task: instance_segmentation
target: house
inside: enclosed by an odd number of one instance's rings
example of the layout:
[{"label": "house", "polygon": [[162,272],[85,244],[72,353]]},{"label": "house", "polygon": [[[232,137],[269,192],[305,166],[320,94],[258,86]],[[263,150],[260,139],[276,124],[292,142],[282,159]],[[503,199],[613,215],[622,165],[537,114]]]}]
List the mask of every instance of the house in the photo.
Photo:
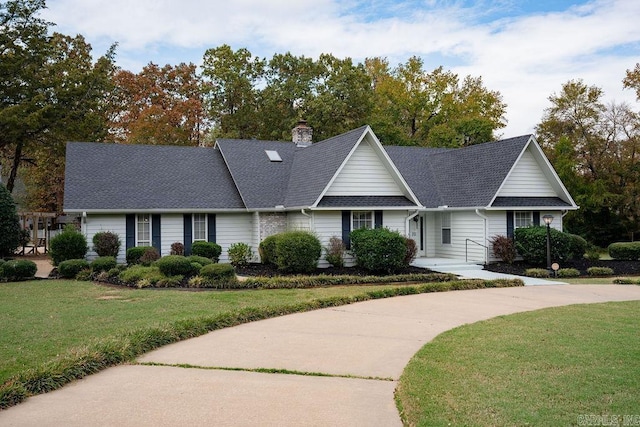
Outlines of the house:
[{"label": "house", "polygon": [[528,135],[457,149],[383,146],[368,125],[317,143],[311,143],[312,129],[302,122],[292,131],[294,142],[219,139],[213,148],[71,142],[67,144],[64,210],[81,218],[82,230],[90,243],[95,232],[111,231],[119,234],[123,243],[118,258],[123,262],[126,248],[153,244],[163,256],[169,254],[172,242],[182,242],[189,253],[192,242],[200,240],[215,241],[223,247],[222,262],[227,259],[226,249],[234,242],[244,242],[256,249],[265,237],[289,229],[312,230],[326,246],[331,236],[338,236],[349,246],[349,231],[362,227],[388,227],[416,240],[420,257],[452,258],[484,263],[492,260],[489,242],[494,235],[512,235],[515,228],[541,224],[541,217],[548,214],[554,217],[552,227],[561,230],[564,213],[578,208],[532,135]]}]

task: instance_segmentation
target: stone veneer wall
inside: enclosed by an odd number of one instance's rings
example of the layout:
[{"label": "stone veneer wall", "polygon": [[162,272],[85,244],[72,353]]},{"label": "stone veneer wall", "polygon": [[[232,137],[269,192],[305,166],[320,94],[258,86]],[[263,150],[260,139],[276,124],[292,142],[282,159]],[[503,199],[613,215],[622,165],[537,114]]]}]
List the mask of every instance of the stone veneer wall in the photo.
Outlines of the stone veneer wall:
[{"label": "stone veneer wall", "polygon": [[261,240],[269,236],[279,233],[287,231],[287,214],[283,212],[273,212],[269,213],[260,213],[259,217],[260,235]]}]

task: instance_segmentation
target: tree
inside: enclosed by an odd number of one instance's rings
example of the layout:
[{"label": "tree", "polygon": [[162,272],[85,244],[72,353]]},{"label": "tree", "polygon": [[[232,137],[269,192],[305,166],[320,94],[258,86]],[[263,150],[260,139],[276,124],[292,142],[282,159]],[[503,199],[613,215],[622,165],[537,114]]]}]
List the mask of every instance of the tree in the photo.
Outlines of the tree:
[{"label": "tree", "polygon": [[114,88],[110,101],[110,118],[109,122],[110,134],[116,141],[134,144],[145,144],[200,145],[202,137],[207,127],[204,117],[203,104],[201,92],[202,84],[195,65],[182,63],[176,66],[166,65],[161,67],[151,62],[137,74],[124,70],[118,71],[114,77]]},{"label": "tree", "polygon": [[19,246],[21,234],[19,220],[16,210],[15,204],[9,192],[3,184],[0,184],[0,257],[4,257],[11,256]]},{"label": "tree", "polygon": [[636,63],[634,70],[626,70],[626,74],[623,83],[623,87],[630,89],[635,90],[637,99],[640,101],[640,63]]},{"label": "tree", "polygon": [[604,104],[601,100],[604,94],[600,88],[587,85],[580,80],[571,80],[562,86],[561,93],[549,96],[551,106],[546,110],[542,121],[536,128],[537,138],[581,209],[568,214],[565,220],[567,229],[601,246],[605,246],[614,241],[632,238],[640,226],[640,207],[637,199],[640,194],[640,168],[638,164],[639,156],[640,120],[627,104]]},{"label": "tree", "polygon": [[370,58],[366,60],[366,68],[373,82],[375,106],[371,118],[371,122],[384,143],[394,145],[415,145],[456,147],[485,142],[494,139],[494,131],[505,126],[504,117],[506,107],[498,91],[490,91],[484,87],[481,78],[465,77],[461,84],[457,75],[440,67],[436,68],[430,73],[425,73],[422,59],[414,56],[404,63],[391,70],[386,59]]},{"label": "tree", "polygon": [[258,84],[264,79],[265,60],[253,56],[247,49],[242,48],[234,52],[229,45],[224,45],[217,48],[207,50],[204,55],[202,68],[205,81],[204,93],[207,107],[214,126],[214,135],[218,137],[241,138],[254,138],[259,132],[258,108],[259,98]]}]

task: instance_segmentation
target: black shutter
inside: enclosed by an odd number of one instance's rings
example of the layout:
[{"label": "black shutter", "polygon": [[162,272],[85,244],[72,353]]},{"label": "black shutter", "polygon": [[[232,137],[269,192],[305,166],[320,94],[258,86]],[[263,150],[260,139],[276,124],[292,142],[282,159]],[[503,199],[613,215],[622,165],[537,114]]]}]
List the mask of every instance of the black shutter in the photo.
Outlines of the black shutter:
[{"label": "black shutter", "polygon": [[193,241],[192,234],[192,214],[183,214],[183,224],[184,246],[184,253],[186,256],[191,255],[192,239]]},{"label": "black shutter", "polygon": [[346,248],[346,249],[350,249],[350,242],[351,220],[351,211],[342,211],[342,240]]},{"label": "black shutter", "polygon": [[207,215],[208,227],[208,237],[207,235],[208,242],[216,242],[216,215],[214,214],[209,214]]},{"label": "black shutter", "polygon": [[151,217],[151,228],[152,246],[156,248],[161,255],[161,214],[152,214]]},{"label": "black shutter", "polygon": [[383,224],[383,211],[379,210],[378,210],[374,212],[374,228],[379,229],[377,228],[382,228]]},{"label": "black shutter", "polygon": [[508,211],[506,212],[507,224],[507,237],[512,238],[514,238],[514,212],[512,211]]},{"label": "black shutter", "polygon": [[419,220],[420,237],[419,242],[420,240],[420,250],[423,251],[424,249],[424,218],[421,216]]},{"label": "black shutter", "polygon": [[535,226],[539,226],[540,224],[540,212],[538,211],[534,211],[533,214],[533,225]]},{"label": "black shutter", "polygon": [[136,214],[126,214],[126,223],[125,244],[127,249],[135,247],[135,228]]}]

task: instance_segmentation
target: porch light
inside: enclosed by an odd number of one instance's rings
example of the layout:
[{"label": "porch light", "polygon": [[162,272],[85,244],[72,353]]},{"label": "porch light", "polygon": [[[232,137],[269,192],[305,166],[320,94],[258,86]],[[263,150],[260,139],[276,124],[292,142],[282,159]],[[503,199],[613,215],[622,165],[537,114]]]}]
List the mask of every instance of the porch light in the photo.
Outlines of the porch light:
[{"label": "porch light", "polygon": [[543,216],[543,220],[547,227],[547,237],[546,241],[547,247],[547,270],[548,270],[550,274],[552,270],[551,263],[551,253],[550,230],[550,226],[553,221],[554,217],[548,214]]}]

